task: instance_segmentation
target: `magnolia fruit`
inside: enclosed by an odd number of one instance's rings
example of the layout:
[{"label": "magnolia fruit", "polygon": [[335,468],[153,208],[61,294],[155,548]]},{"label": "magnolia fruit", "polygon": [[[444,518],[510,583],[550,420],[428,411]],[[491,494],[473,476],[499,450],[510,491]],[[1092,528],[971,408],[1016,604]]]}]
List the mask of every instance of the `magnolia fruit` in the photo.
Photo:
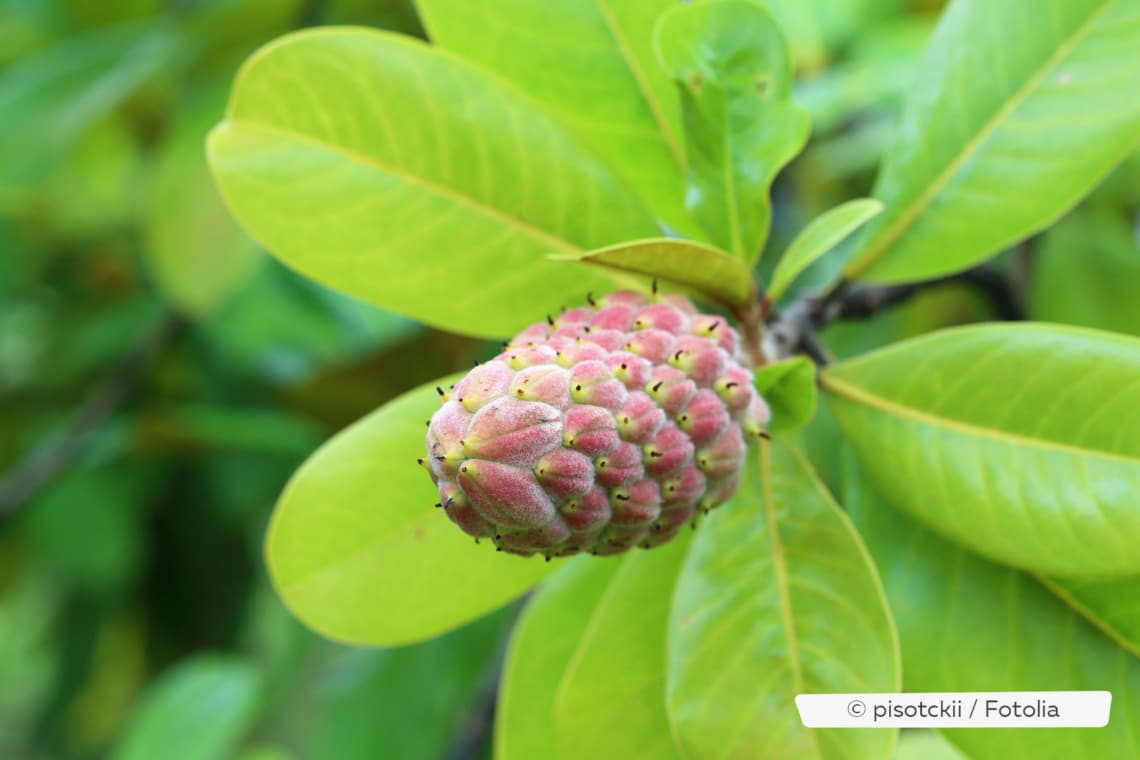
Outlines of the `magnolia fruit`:
[{"label": "magnolia fruit", "polygon": [[618,554],[638,545],[647,549],[670,540],[699,514],[726,502],[737,489],[748,438],[763,435],[770,410],[752,385],[752,372],[740,363],[737,334],[722,317],[702,314],[684,297],[617,292],[522,330],[496,358],[477,366],[447,392],[439,389],[443,404],[429,422],[424,463],[439,491],[440,505],[454,523],[471,536],[491,539],[499,550],[524,555]]}]

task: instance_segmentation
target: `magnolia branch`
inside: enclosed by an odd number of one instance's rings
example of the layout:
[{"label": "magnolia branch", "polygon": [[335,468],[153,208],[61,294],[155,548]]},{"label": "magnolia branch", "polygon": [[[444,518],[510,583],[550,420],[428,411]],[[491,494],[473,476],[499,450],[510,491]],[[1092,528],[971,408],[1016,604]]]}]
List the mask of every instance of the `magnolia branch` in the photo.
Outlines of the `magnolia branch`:
[{"label": "magnolia branch", "polygon": [[965,284],[983,296],[995,317],[1006,322],[1025,319],[1023,298],[1019,287],[1002,271],[990,265],[981,265],[960,273],[927,281],[897,285],[859,285],[847,280],[840,281],[834,288],[823,294],[804,294],[783,310],[770,316],[763,340],[763,353],[772,362],[800,353],[806,354],[820,365],[830,363],[831,359],[818,333],[833,322],[870,318],[894,306],[904,303],[920,293],[952,284]]}]

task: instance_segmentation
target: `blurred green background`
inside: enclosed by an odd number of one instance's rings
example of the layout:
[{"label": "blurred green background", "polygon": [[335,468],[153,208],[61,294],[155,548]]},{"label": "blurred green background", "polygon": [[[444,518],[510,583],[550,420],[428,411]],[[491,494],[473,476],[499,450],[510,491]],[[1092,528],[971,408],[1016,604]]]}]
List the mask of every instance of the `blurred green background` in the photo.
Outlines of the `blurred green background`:
[{"label": "blurred green background", "polygon": [[[434,331],[321,288],[278,265],[228,219],[204,161],[204,135],[221,116],[230,82],[245,55],[288,30],[320,24],[363,24],[423,36],[412,5],[401,0],[121,0],[0,0],[0,758],[423,758],[489,756],[492,691],[514,607],[433,642],[395,650],[355,649],[324,641],[295,622],[272,593],[261,560],[261,542],[272,505],[291,473],[325,438],[403,390],[493,354],[492,345]],[[779,250],[811,217],[842,201],[870,193],[876,166],[941,3],[898,0],[768,0],[790,35],[800,79],[795,96],[813,114],[813,142],[776,183],[773,250]],[[1021,289],[1031,317],[1140,334],[1140,159],[1134,156],[1056,227],[997,259]],[[985,301],[962,286],[946,286],[857,326],[837,324],[825,337],[841,357],[945,324],[992,318]],[[816,463],[833,478],[831,421],[825,410],[806,434]]]}]

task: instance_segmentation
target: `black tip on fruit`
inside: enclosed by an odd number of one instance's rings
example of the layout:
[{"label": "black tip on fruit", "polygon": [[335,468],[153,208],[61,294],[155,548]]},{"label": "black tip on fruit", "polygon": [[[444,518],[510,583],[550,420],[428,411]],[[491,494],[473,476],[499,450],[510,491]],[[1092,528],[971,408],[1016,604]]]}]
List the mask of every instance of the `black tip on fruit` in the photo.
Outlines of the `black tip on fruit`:
[{"label": "black tip on fruit", "polygon": [[659,381],[653,386],[652,387],[652,391],[655,392],[659,391],[659,390],[663,384],[663,381]]},{"label": "black tip on fruit", "polygon": [[473,367],[477,367],[481,364],[480,363],[477,359],[475,360],[473,360]]},{"label": "black tip on fruit", "polygon": [[445,393],[441,386],[436,386],[436,390],[438,395],[442,397],[443,395],[444,397]]},{"label": "black tip on fruit", "polygon": [[658,292],[658,282],[657,278],[654,278],[651,285],[652,293],[656,295]]},{"label": "black tip on fruit", "polygon": [[554,326],[554,320],[549,313],[545,316],[547,321],[550,326]]},{"label": "black tip on fruit", "polygon": [[422,458],[418,458],[417,460],[417,464],[422,466],[424,463],[424,459]]},{"label": "black tip on fruit", "polygon": [[766,431],[759,431],[758,436],[765,440],[771,440],[771,435]]},{"label": "black tip on fruit", "polygon": [[586,297],[587,302],[592,306],[596,306],[596,303],[592,295],[592,292],[587,292]]},{"label": "black tip on fruit", "polygon": [[720,321],[716,321],[710,326],[709,331],[710,333],[714,331],[719,327]]},{"label": "black tip on fruit", "polygon": [[435,509],[436,508],[442,508],[442,503],[438,503],[438,502],[434,504]]}]

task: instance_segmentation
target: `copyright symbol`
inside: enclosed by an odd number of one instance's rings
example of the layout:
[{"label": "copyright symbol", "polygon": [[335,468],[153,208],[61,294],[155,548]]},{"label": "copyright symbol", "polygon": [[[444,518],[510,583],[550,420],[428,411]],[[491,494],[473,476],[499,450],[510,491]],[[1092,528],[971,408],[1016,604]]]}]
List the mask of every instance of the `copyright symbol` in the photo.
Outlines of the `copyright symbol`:
[{"label": "copyright symbol", "polygon": [[857,700],[853,700],[848,703],[847,710],[850,715],[857,718],[862,717],[866,711],[866,707],[863,701]]}]

